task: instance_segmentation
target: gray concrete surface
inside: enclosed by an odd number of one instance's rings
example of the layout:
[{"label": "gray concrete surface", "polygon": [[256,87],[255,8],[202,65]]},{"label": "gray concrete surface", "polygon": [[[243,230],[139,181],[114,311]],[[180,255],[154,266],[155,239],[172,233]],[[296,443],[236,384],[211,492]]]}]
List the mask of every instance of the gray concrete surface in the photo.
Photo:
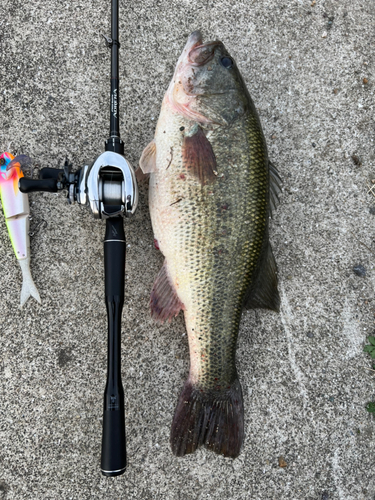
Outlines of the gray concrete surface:
[{"label": "gray concrete surface", "polygon": [[[153,247],[146,188],[142,187],[137,217],[125,222],[128,245],[126,304],[123,317],[123,378],[126,394],[128,469],[124,476],[110,480],[99,473],[102,404],[106,367],[106,316],[103,298],[103,222],[94,220],[87,208],[67,205],[64,195],[36,194],[31,195],[32,272],[41,295],[42,306],[32,300],[20,311],[21,273],[9,242],[4,219],[0,216],[0,327],[0,499],[247,499],[360,500],[375,499],[374,418],[364,409],[367,402],[375,399],[375,385],[369,357],[362,352],[368,334],[374,331],[375,296],[374,242],[375,196],[368,190],[375,175],[374,134],[374,73],[375,6],[373,0],[209,1],[168,0],[121,2],[121,129],[128,159],[136,166],[143,148],[152,137],[162,98],[188,33],[200,27],[206,39],[221,38],[237,61],[261,117],[271,159],[284,179],[284,195],[271,225],[271,239],[279,268],[282,306],[280,315],[260,310],[243,314],[238,351],[238,366],[244,391],[246,437],[241,455],[235,460],[225,459],[203,449],[186,458],[174,458],[169,449],[169,431],[176,401],[188,369],[188,349],[182,316],[161,327],[151,321],[148,310],[149,290],[163,259]],[[108,133],[108,94],[109,54],[99,33],[109,34],[109,1],[2,0],[0,7],[1,95],[0,150],[29,154],[41,166],[58,167],[66,154],[77,168],[100,153]],[[365,278],[355,275],[352,268],[361,263],[367,270]],[[281,455],[288,467],[278,466]]]}]

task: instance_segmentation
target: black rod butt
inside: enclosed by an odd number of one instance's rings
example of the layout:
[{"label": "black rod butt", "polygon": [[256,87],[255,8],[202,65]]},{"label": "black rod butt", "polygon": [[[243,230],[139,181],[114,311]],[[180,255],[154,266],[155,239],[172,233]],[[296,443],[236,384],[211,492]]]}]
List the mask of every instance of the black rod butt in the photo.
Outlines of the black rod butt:
[{"label": "black rod butt", "polygon": [[125,427],[124,412],[120,410],[115,411],[111,410],[105,410],[103,416],[103,435],[102,444],[101,467],[102,474],[108,477],[112,477],[120,475],[124,473],[126,469],[126,458],[125,435]]}]

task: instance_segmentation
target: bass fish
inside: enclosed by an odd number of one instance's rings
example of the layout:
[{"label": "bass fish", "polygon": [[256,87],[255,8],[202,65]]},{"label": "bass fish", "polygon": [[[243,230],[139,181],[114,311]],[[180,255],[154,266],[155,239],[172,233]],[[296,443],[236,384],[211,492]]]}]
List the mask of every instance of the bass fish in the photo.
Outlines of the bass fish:
[{"label": "bass fish", "polygon": [[192,453],[201,445],[227,457],[238,457],[244,437],[243,397],[235,363],[236,346],[242,309],[262,307],[278,311],[280,301],[277,286],[277,268],[269,241],[268,221],[281,189],[279,175],[268,159],[266,144],[258,115],[235,62],[220,41],[203,42],[201,33],[197,31],[191,34],[177,64],[174,75],[164,98],[153,141],[146,147],[140,160],[140,170],[145,174],[150,174],[149,205],[156,245],[166,258],[152,288],[150,304],[152,317],[160,321],[170,319],[183,309],[188,336],[190,357],[190,371],[179,399],[172,424],[170,441],[173,453],[178,456]]},{"label": "bass fish", "polygon": [[9,153],[5,152],[0,157],[0,193],[2,205],[8,231],[15,254],[21,267],[23,278],[23,282],[20,302],[22,307],[31,295],[40,303],[40,296],[31,276],[30,269],[29,213],[29,208],[28,195],[21,193],[18,187],[19,178],[23,177],[22,167],[28,166],[32,161],[27,155],[20,155],[15,158]]}]

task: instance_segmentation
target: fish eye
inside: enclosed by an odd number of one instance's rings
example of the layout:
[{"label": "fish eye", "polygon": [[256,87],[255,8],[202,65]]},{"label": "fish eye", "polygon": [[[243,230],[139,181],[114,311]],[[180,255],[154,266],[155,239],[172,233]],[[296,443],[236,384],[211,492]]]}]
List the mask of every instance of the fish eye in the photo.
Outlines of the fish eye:
[{"label": "fish eye", "polygon": [[225,56],[220,59],[220,61],[221,65],[226,68],[229,69],[234,65],[234,62],[230,57],[226,56]]},{"label": "fish eye", "polygon": [[4,158],[0,158],[0,166],[4,165],[5,163],[5,159]]}]

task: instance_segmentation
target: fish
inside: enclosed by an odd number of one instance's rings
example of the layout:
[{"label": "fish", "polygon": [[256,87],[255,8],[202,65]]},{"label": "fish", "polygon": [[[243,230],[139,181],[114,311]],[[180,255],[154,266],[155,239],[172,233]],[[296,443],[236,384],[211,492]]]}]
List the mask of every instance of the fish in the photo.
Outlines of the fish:
[{"label": "fish", "polygon": [[14,252],[17,258],[22,271],[23,281],[20,299],[20,304],[22,308],[31,295],[40,303],[41,299],[30,272],[30,251],[29,228],[29,208],[28,195],[21,192],[18,186],[19,180],[23,175],[22,168],[31,165],[31,159],[26,155],[20,155],[16,157],[5,151],[0,157],[0,196],[8,232],[10,237]]},{"label": "fish", "polygon": [[220,41],[204,42],[200,30],[190,35],[179,59],[172,79],[164,97],[153,140],[146,146],[139,161],[138,178],[149,176],[149,207],[155,243],[166,258],[152,288],[150,301],[151,317],[160,322],[170,320],[182,310],[188,335],[190,359],[190,370],[177,404],[171,428],[170,443],[173,454],[180,457],[191,453],[202,446],[226,457],[234,458],[239,455],[244,438],[244,412],[242,391],[236,367],[236,347],[241,315],[244,308],[266,308],[278,312],[280,303],[276,263],[269,240],[269,218],[279,202],[282,181],[276,169],[269,161],[265,139],[257,112],[235,61]]}]

